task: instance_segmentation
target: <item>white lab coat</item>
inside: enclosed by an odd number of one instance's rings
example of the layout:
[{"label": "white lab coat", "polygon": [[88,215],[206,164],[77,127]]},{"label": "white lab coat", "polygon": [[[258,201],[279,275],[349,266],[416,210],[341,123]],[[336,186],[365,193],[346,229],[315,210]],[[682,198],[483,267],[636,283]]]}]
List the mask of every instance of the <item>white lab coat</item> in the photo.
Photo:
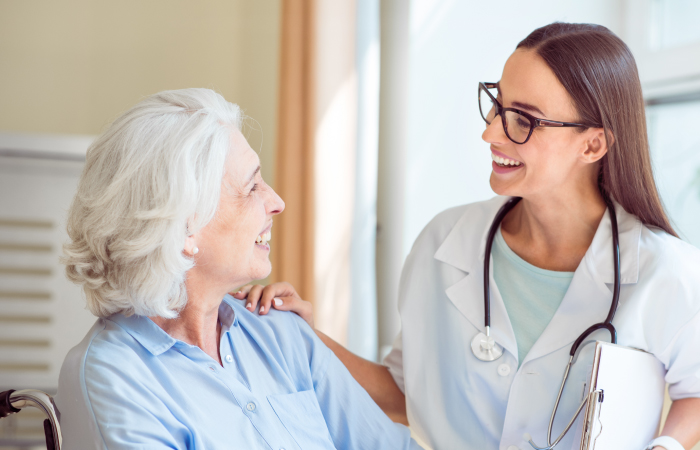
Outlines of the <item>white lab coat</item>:
[{"label": "white lab coat", "polygon": [[[399,303],[402,330],[385,362],[406,397],[409,422],[417,435],[436,450],[511,450],[532,448],[522,437],[529,432],[537,444],[545,445],[548,422],[573,341],[590,325],[604,320],[608,313],[612,297],[613,275],[612,242],[610,216],[606,212],[558,310],[519,368],[515,336],[500,293],[491,275],[492,335],[504,348],[504,355],[494,362],[481,362],[471,353],[470,342],[479,331],[484,331],[483,278],[484,249],[488,230],[496,213],[507,198],[497,197],[491,200],[450,209],[435,217],[417,239],[404,267],[400,284]],[[652,352],[664,365],[671,398],[700,397],[700,250],[662,231],[646,227],[635,217],[616,204],[621,250],[621,291],[619,308],[613,322],[618,332],[618,343]],[[582,397],[586,377],[590,372],[594,345],[584,345],[570,375],[554,425],[553,437],[558,435],[571,418]],[[571,430],[557,449],[578,449],[579,438]],[[609,341],[607,332],[599,331],[592,338]]]}]

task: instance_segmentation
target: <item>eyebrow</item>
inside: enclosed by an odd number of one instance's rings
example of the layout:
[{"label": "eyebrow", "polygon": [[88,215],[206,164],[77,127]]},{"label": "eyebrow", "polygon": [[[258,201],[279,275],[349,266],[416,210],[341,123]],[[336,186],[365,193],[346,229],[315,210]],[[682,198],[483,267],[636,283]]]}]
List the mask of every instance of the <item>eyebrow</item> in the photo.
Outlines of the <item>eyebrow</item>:
[{"label": "eyebrow", "polygon": [[260,171],[261,168],[259,164],[254,171],[248,179],[245,185],[247,185],[251,183],[255,177]]},{"label": "eyebrow", "polygon": [[[511,106],[520,109],[536,113],[546,118],[546,114],[537,107],[531,104],[526,103],[522,102],[512,102]],[[500,81],[496,83],[496,87],[498,91],[498,95],[502,97],[501,85],[500,87]]]},{"label": "eyebrow", "polygon": [[511,105],[516,108],[521,109],[539,114],[540,115],[546,117],[546,115],[540,109],[533,105],[527,103],[519,102],[512,102]]}]

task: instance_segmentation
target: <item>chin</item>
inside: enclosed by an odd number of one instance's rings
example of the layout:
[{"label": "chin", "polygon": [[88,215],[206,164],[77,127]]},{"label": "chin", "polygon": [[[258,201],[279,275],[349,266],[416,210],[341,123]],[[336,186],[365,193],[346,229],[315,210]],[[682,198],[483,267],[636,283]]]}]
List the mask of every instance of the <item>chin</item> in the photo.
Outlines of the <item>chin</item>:
[{"label": "chin", "polygon": [[490,179],[490,186],[494,193],[500,196],[515,197],[522,197],[522,193],[517,189],[515,189],[511,186],[507,186],[502,180],[498,180],[497,176],[492,173]]},{"label": "chin", "polygon": [[266,267],[257,268],[259,269],[257,271],[256,269],[252,275],[253,280],[262,280],[268,277],[271,273],[271,264],[270,265],[269,261]]},{"label": "chin", "polygon": [[495,174],[492,173],[490,179],[490,186],[493,192],[498,195],[501,196],[508,196],[510,195],[505,188],[502,183],[495,179]]}]

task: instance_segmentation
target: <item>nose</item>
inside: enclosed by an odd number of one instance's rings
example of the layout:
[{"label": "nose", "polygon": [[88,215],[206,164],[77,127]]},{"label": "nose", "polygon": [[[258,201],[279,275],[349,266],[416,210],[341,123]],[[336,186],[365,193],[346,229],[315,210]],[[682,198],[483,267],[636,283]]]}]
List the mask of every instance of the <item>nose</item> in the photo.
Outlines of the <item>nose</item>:
[{"label": "nose", "polygon": [[268,215],[276,215],[281,213],[285,208],[285,203],[281,198],[272,188],[268,186],[269,195],[266,201],[266,207]]},{"label": "nose", "polygon": [[506,143],[508,139],[505,133],[501,116],[496,116],[486,128],[482,134],[482,139],[486,142],[492,144],[501,144]]}]

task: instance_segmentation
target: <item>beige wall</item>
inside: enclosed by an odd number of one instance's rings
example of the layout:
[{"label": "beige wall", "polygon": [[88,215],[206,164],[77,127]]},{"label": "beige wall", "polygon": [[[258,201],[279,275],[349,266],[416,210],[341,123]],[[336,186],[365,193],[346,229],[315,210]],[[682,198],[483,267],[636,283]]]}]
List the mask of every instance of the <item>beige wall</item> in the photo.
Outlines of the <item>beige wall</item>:
[{"label": "beige wall", "polygon": [[221,92],[228,100],[239,104],[257,123],[249,121],[263,131],[247,130],[253,148],[260,149],[264,176],[272,184],[275,132],[280,0],[212,0],[201,2],[186,0],[121,0],[117,2],[98,0],[34,0],[30,1],[0,0],[0,131],[83,134],[97,134],[121,112],[145,96],[161,90],[189,87],[208,87]]}]

